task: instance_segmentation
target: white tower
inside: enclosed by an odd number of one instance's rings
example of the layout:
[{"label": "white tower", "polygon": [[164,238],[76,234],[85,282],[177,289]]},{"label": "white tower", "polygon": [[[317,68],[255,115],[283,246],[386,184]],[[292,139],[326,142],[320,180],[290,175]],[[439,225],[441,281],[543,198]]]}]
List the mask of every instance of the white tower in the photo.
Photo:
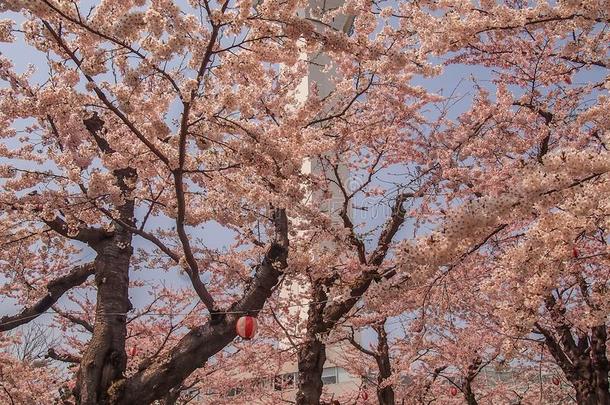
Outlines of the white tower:
[{"label": "white tower", "polygon": [[[307,323],[309,298],[307,298],[308,284],[307,279],[292,279],[290,284],[281,288],[280,295],[284,302],[293,303],[288,312],[289,316],[281,320],[292,339],[282,338],[279,343],[281,348],[287,348],[298,342],[303,334],[303,326]],[[301,83],[297,91],[297,96],[300,102],[305,102],[310,95],[311,86],[316,85],[318,97],[327,97],[334,89],[334,85],[330,77],[331,73],[323,71],[324,67],[331,61],[325,53],[315,55],[302,55],[315,63],[310,63],[308,74]],[[327,346],[327,360],[324,367],[323,381],[330,391],[335,393],[357,390],[361,380],[347,374],[342,368],[336,366],[333,360],[340,356],[342,350],[339,345]],[[337,185],[332,183],[330,189],[331,194],[330,203],[321,201],[321,196],[314,191],[306,197],[306,203],[314,205],[327,213],[338,224],[342,224],[338,209],[343,205],[344,197]],[[341,6],[344,0],[310,0],[310,7],[299,13],[302,17],[311,19],[314,15],[313,10],[322,11],[335,9]],[[320,156],[312,156],[303,161],[301,170],[303,174],[324,175],[330,178],[335,177],[334,173],[324,172],[325,168],[321,163]],[[333,28],[347,33],[351,30],[354,18],[349,16],[337,16],[332,23]],[[291,380],[296,381],[297,364],[285,364],[282,371],[286,377],[292,375]],[[347,186],[349,173],[347,167],[343,166],[338,169],[341,182]],[[286,399],[292,399],[290,393]],[[360,341],[358,333],[355,338]],[[331,241],[327,246],[332,248]]]},{"label": "white tower", "polygon": [[[328,96],[334,89],[334,84],[330,78],[333,68],[329,69],[331,73],[323,71],[330,61],[329,57],[324,53],[310,55],[302,54],[303,59],[307,58],[314,63],[309,64],[308,74],[299,85],[297,91],[297,98],[300,103],[304,103],[310,95],[311,85],[316,85],[318,96],[322,98]],[[291,324],[284,325],[290,333],[297,337],[303,334],[299,332],[299,324],[307,321],[308,312],[307,299],[296,297],[303,297],[308,289],[308,281],[303,280],[291,280],[289,285],[283,287],[280,291],[280,298],[294,304],[289,309],[287,318],[292,320]],[[318,206],[323,211],[330,215],[334,222],[339,224],[343,222],[339,216],[338,207],[342,206],[344,199],[337,185],[332,182],[330,186],[331,200],[321,201],[321,196],[314,192],[307,196],[305,203]],[[345,0],[310,0],[308,9],[300,11],[298,15],[311,21],[315,20],[315,14],[339,8]],[[303,160],[301,170],[302,174],[324,175],[331,178],[335,177],[334,173],[324,173],[324,168],[319,157],[313,156]],[[354,17],[341,15],[334,18],[331,24],[334,29],[347,33],[351,31]],[[341,182],[346,186],[349,174],[347,167],[343,166],[338,169]],[[286,348],[292,344],[287,338],[281,338],[280,347]],[[323,28],[328,30],[328,25]],[[321,22],[319,28],[323,27]]]}]

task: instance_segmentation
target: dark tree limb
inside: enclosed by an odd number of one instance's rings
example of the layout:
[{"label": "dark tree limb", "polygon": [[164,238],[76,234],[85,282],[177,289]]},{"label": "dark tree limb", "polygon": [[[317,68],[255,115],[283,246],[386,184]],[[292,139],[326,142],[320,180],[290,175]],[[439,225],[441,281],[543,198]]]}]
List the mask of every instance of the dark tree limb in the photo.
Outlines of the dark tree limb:
[{"label": "dark tree limb", "polygon": [[592,378],[598,402],[601,404],[610,404],[610,389],[609,378],[610,366],[607,355],[607,343],[608,339],[606,325],[602,324],[594,327],[591,330],[591,358]]},{"label": "dark tree limb", "polygon": [[443,365],[438,367],[433,370],[431,379],[426,383],[425,388],[423,392],[420,397],[420,400],[423,404],[425,398],[429,392],[432,386],[438,377],[441,373],[443,371],[449,367],[447,365]]},{"label": "dark tree limb", "polygon": [[386,318],[383,318],[380,322],[373,325],[372,328],[376,331],[378,341],[376,351],[372,351],[365,348],[355,340],[353,329],[347,339],[356,349],[371,357],[376,361],[378,369],[377,384],[376,392],[379,405],[395,405],[395,393],[392,385],[385,385],[385,380],[389,379],[392,375],[392,370],[387,333],[385,329]]},{"label": "dark tree limb", "polygon": [[73,269],[67,274],[50,281],[47,286],[47,294],[34,304],[25,308],[18,314],[11,316],[5,316],[0,319],[0,331],[8,331],[26,323],[36,318],[49,309],[66,292],[70,289],[84,283],[88,277],[94,274],[95,268],[93,263],[90,263],[78,266]]},{"label": "dark tree limb", "polygon": [[57,305],[53,305],[52,308],[57,314],[75,324],[79,325],[92,334],[94,330],[92,324],[85,320],[70,313],[64,311],[60,309]]},{"label": "dark tree limb", "polygon": [[534,325],[537,330],[543,335],[545,339],[545,343],[551,354],[557,363],[564,372],[568,376],[573,374],[574,370],[574,366],[572,362],[558,342],[550,330],[543,326],[538,322],[534,323]]},{"label": "dark tree limb", "polygon": [[99,148],[103,153],[113,154],[115,151],[109,144],[106,139],[102,137],[103,130],[104,126],[104,122],[98,115],[95,111],[91,116],[83,120],[83,122],[87,130],[91,134]]},{"label": "dark tree limb", "polygon": [[377,354],[374,352],[363,347],[360,343],[356,341],[354,332],[353,327],[350,327],[350,333],[346,338],[351,345],[364,354],[369,356],[374,358]]},{"label": "dark tree limb", "polygon": [[565,315],[565,308],[559,305],[551,293],[545,300],[545,305],[547,309],[552,316],[554,328],[558,333],[560,342],[566,354],[573,363],[577,362],[580,355],[575,341],[569,326],[566,322]]},{"label": "dark tree limb", "polygon": [[309,305],[306,330],[304,339],[298,350],[298,389],[295,399],[297,405],[319,405],[323,387],[322,376],[324,364],[326,360],[326,346],[321,340],[316,328],[323,323],[323,312],[328,300],[326,291],[329,281],[325,283],[322,282],[316,283],[312,286],[312,301]]},{"label": "dark tree limb", "polygon": [[274,213],[275,235],[262,261],[257,267],[254,275],[242,298],[233,304],[227,312],[234,312],[214,321],[212,320],[191,330],[170,350],[153,361],[149,366],[126,379],[117,381],[109,390],[110,402],[115,405],[140,404],[147,404],[166,395],[168,391],[177,386],[196,369],[203,366],[209,358],[220,351],[236,337],[235,326],[238,318],[244,313],[256,314],[260,311],[271,294],[283,270],[287,267],[288,249],[288,221],[284,209],[276,209]]},{"label": "dark tree limb", "polygon": [[[534,105],[530,103],[514,102],[513,105],[525,107],[541,116],[545,120],[545,124],[548,126],[552,123],[554,116],[550,111],[544,110],[539,107]],[[537,156],[537,160],[541,163],[544,156],[548,153],[550,138],[550,132],[542,139]]]},{"label": "dark tree limb", "polygon": [[480,372],[489,362],[481,366],[481,357],[476,356],[472,361],[468,368],[468,371],[461,388],[462,391],[467,404],[470,405],[478,405],[478,401],[476,399],[472,385],[472,383],[476,377]]},{"label": "dark tree limb", "polygon": [[348,195],[347,191],[341,179],[338,165],[332,165],[333,171],[335,177],[335,181],[343,196],[343,203],[339,215],[343,222],[343,227],[349,230],[349,241],[356,249],[358,253],[360,263],[366,265],[366,249],[363,241],[358,238],[354,230],[354,226],[352,220],[349,218],[348,209],[350,201],[353,195]]},{"label": "dark tree limb", "polygon": [[94,246],[104,240],[113,236],[113,232],[97,228],[93,228],[89,227],[79,228],[76,234],[72,234],[67,223],[61,218],[56,216],[53,220],[44,220],[45,224],[54,231],[67,238],[79,241]]},{"label": "dark tree limb", "polygon": [[[350,311],[359,299],[368,289],[372,281],[380,279],[380,275],[377,268],[363,272],[355,281],[351,288],[349,297],[341,301],[337,301],[332,303],[325,308],[323,322],[318,325],[317,332],[322,333],[329,331],[338,321]],[[407,198],[413,196],[411,194],[400,193],[395,199],[392,210],[392,214],[387,221],[381,234],[376,248],[369,257],[368,263],[372,266],[380,267],[383,262],[391,245],[392,240],[404,222],[406,213],[403,207],[403,204]],[[388,279],[395,274],[395,270],[390,274],[383,275]]]},{"label": "dark tree limb", "polygon": [[46,357],[49,358],[59,361],[69,363],[75,364],[79,364],[81,360],[81,358],[77,356],[67,353],[60,353],[56,352],[54,348],[49,348]]},{"label": "dark tree limb", "polygon": [[380,266],[385,258],[389,249],[391,243],[394,237],[404,222],[406,213],[403,207],[404,202],[409,198],[415,196],[410,193],[399,193],[396,197],[392,209],[392,213],[388,221],[387,221],[378,241],[377,247],[370,256],[368,262],[374,266]]},{"label": "dark tree limb", "polygon": [[[172,170],[177,206],[176,230],[184,251],[186,261],[189,267],[187,272],[194,288],[203,303],[211,313],[216,311],[214,299],[200,278],[199,271],[199,267],[193,253],[189,238],[185,229],[186,208],[184,184],[183,178],[184,172],[184,166],[187,152],[186,148],[190,115],[192,106],[192,100],[195,96],[213,55],[213,50],[216,44],[221,27],[212,22],[212,30],[203,56],[198,71],[195,88],[190,91],[190,100],[183,100],[183,108],[180,125],[179,134],[178,167]],[[229,1],[226,1],[221,8],[221,12],[225,11]]]},{"label": "dark tree limb", "polygon": [[380,405],[395,405],[395,393],[392,385],[386,385],[385,381],[392,377],[392,368],[389,347],[388,336],[385,327],[386,317],[380,322],[372,326],[376,333],[377,333],[378,341],[375,359],[378,367],[379,373],[377,378],[378,382],[377,387],[377,397]]}]

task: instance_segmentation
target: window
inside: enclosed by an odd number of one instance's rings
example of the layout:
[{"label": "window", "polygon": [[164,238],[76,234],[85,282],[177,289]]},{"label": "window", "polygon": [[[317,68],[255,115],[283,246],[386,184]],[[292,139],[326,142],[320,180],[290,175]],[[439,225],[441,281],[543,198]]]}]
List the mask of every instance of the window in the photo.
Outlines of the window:
[{"label": "window", "polygon": [[236,396],[243,392],[243,389],[239,387],[235,387],[237,388],[231,388],[228,393],[228,396],[231,397]]},{"label": "window", "polygon": [[270,389],[273,385],[273,378],[271,377],[262,377],[255,380],[254,385],[255,388],[268,389]]},{"label": "window", "polygon": [[286,389],[291,389],[295,388],[296,384],[297,377],[297,373],[289,373],[283,375],[283,388]]},{"label": "window", "polygon": [[335,384],[338,382],[338,371],[336,367],[331,367],[329,368],[324,368],[322,374],[322,381],[324,385]]},{"label": "window", "polygon": [[355,376],[351,376],[345,369],[339,367],[337,368],[337,372],[338,382],[340,383],[347,382],[353,379],[354,377]]}]

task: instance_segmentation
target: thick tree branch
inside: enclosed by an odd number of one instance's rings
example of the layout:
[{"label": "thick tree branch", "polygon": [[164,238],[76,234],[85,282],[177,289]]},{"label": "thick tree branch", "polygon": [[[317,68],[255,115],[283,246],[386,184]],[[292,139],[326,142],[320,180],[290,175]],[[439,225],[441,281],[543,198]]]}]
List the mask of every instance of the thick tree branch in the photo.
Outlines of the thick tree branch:
[{"label": "thick tree branch", "polygon": [[[538,114],[545,120],[545,124],[548,126],[552,123],[554,116],[551,112],[541,109],[541,108],[530,103],[514,102],[513,105],[525,107]],[[547,154],[549,146],[550,138],[550,131],[542,140],[539,147],[539,150],[537,155],[537,159],[539,163],[543,163],[543,157]]]},{"label": "thick tree branch", "polygon": [[392,213],[381,234],[376,248],[369,257],[369,264],[375,266],[380,266],[385,258],[389,249],[392,240],[404,222],[406,212],[403,207],[403,204],[407,198],[415,196],[410,193],[399,193],[396,197],[392,209]]},{"label": "thick tree branch", "polygon": [[566,354],[571,359],[572,363],[576,362],[580,354],[577,346],[569,326],[566,322],[565,315],[565,309],[559,305],[553,295],[549,295],[545,300],[545,305],[551,315],[554,328],[558,333],[561,345],[562,345]]},{"label": "thick tree branch", "polygon": [[80,228],[75,234],[71,233],[68,224],[62,219],[56,216],[53,220],[44,220],[45,224],[54,231],[67,238],[79,241],[93,246],[106,239],[112,237],[113,232],[102,229],[88,227]]},{"label": "thick tree branch", "polygon": [[593,376],[593,380],[599,403],[607,404],[610,403],[610,387],[609,378],[610,366],[607,355],[607,342],[608,340],[606,323],[591,328],[591,367]]},{"label": "thick tree branch", "polygon": [[91,116],[83,120],[85,126],[94,139],[100,150],[104,153],[112,154],[116,151],[111,147],[106,139],[101,136],[104,126],[104,122],[98,115],[96,111]]},{"label": "thick tree branch", "polygon": [[364,354],[374,358],[377,358],[377,353],[374,352],[365,348],[359,343],[356,341],[353,327],[349,327],[351,328],[350,332],[346,338],[351,345]]},{"label": "thick tree branch", "polygon": [[229,308],[230,313],[219,320],[211,321],[190,331],[167,353],[159,357],[147,367],[127,379],[117,382],[110,390],[111,402],[116,405],[139,404],[147,404],[162,397],[171,389],[179,385],[185,378],[202,365],[212,356],[220,351],[236,337],[235,325],[241,314],[248,313],[255,314],[259,312],[272,292],[283,270],[287,267],[288,249],[288,221],[284,209],[276,209],[274,215],[275,235],[263,259],[257,268],[249,286],[246,290],[243,297]]},{"label": "thick tree branch", "polygon": [[461,388],[465,399],[468,405],[478,405],[475,395],[473,390],[472,383],[476,377],[484,367],[488,365],[493,359],[489,360],[485,364],[481,365],[481,358],[477,355],[472,361],[468,368],[468,371]]},{"label": "thick tree branch", "polygon": [[433,370],[431,379],[426,383],[425,388],[419,399],[423,402],[423,398],[427,395],[431,388],[434,383],[442,371],[449,367],[447,365],[443,365],[438,367]]},{"label": "thick tree branch", "polygon": [[74,268],[67,274],[49,282],[46,288],[48,292],[46,295],[33,305],[25,308],[18,314],[11,316],[5,316],[0,319],[0,331],[7,331],[13,329],[34,319],[49,309],[65,292],[74,287],[83,284],[90,275],[94,274],[95,268],[93,263],[88,263]]},{"label": "thick tree branch", "polygon": [[344,198],[342,206],[339,215],[342,219],[344,228],[348,229],[350,233],[349,236],[350,243],[355,247],[358,253],[360,263],[366,265],[366,249],[363,241],[358,238],[355,232],[353,223],[348,214],[351,196],[347,192],[343,183],[339,172],[339,168],[337,165],[333,165],[333,170],[336,180],[336,182]]},{"label": "thick tree branch", "polygon": [[569,357],[568,357],[551,332],[551,331],[536,322],[534,325],[537,330],[543,335],[545,339],[545,343],[549,351],[560,367],[568,376],[572,375],[574,371],[574,366],[572,362]]}]

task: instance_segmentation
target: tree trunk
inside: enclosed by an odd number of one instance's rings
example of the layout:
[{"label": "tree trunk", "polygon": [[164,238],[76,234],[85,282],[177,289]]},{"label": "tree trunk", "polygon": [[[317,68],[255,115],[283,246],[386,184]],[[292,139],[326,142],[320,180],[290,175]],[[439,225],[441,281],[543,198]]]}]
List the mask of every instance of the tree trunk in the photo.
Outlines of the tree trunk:
[{"label": "tree trunk", "polygon": [[610,367],[606,353],[607,332],[605,324],[592,328],[591,335],[591,365],[593,372],[593,379],[598,403],[606,405],[610,405],[610,387],[608,378],[610,369]]},{"label": "tree trunk", "polygon": [[467,380],[463,387],[464,396],[467,404],[470,405],[478,405],[478,403],[474,394],[473,389],[472,391],[471,381]]},{"label": "tree trunk", "polygon": [[389,353],[389,348],[386,330],[384,326],[386,321],[384,318],[383,322],[378,325],[372,326],[378,336],[377,352],[375,358],[379,370],[377,394],[379,405],[395,405],[395,395],[392,384],[384,386],[385,381],[392,376],[392,370]]},{"label": "tree trunk", "polygon": [[595,346],[598,344],[594,337],[591,341],[590,358],[587,352],[580,354],[580,358],[574,363],[575,367],[565,364],[561,366],[567,379],[574,387],[576,394],[576,401],[578,405],[610,405],[610,394],[608,386],[608,364],[605,353],[605,342],[603,346],[604,353],[596,352]]},{"label": "tree trunk", "polygon": [[581,380],[573,383],[576,391],[576,401],[578,405],[609,405],[606,403],[598,402],[597,396],[595,391],[592,387],[589,381]]},{"label": "tree trunk", "polygon": [[[97,288],[96,313],[93,335],[82,357],[75,390],[75,396],[79,405],[92,405],[109,404],[108,391],[112,384],[123,377],[127,362],[125,348],[127,312],[132,308],[128,297],[129,287],[129,269],[133,249],[131,245],[132,233],[115,222],[115,232],[113,236],[96,246],[97,256],[95,260],[95,283]],[[114,172],[126,199],[123,205],[118,207],[119,219],[125,223],[133,225],[134,203],[126,194],[132,190],[125,181],[136,174],[134,169],[121,169]]]},{"label": "tree trunk", "polygon": [[[553,327],[558,338],[548,328],[536,323],[536,327],[545,338],[546,346],[568,380],[573,386],[576,392],[576,402],[580,405],[610,405],[610,389],[608,379],[610,368],[607,356],[607,327],[605,323],[592,327],[590,331],[585,331],[581,335],[577,334],[578,342],[564,319],[565,309],[557,306],[555,298],[551,295],[546,299],[545,303],[554,321]],[[586,282],[581,278],[581,291],[587,303],[592,310],[599,311],[599,307],[590,301]]]},{"label": "tree trunk", "polygon": [[327,331],[324,322],[324,311],[328,297],[325,290],[328,283],[332,282],[332,280],[326,280],[312,285],[312,303],[309,308],[307,325],[304,340],[298,351],[298,369],[299,373],[298,386],[298,391],[296,395],[296,405],[319,405],[323,387],[322,376],[323,369],[326,358],[325,344],[321,342],[319,336]]},{"label": "tree trunk", "polygon": [[[571,372],[566,373],[566,376],[573,385],[576,392],[576,401],[578,405],[610,405],[610,396],[608,378],[609,368],[606,352],[606,342],[607,338],[606,325],[601,325],[591,328],[590,341],[590,346],[585,350],[580,350],[577,352],[578,360],[574,362],[575,366]],[[566,370],[570,371],[570,369],[566,367]]]},{"label": "tree trunk", "polygon": [[319,340],[315,338],[310,338],[303,344],[299,350],[298,357],[298,369],[299,373],[298,386],[298,390],[296,400],[296,405],[319,405],[323,387],[322,378],[323,369],[326,358],[325,345]]},{"label": "tree trunk", "polygon": [[[97,286],[97,299],[96,316],[93,335],[82,358],[77,385],[77,395],[78,403],[84,405],[104,404],[107,390],[113,382],[122,377],[127,361],[125,350],[126,324],[126,314],[130,309],[130,304],[128,296],[129,265],[132,252],[131,243],[131,233],[121,231],[118,235],[100,247],[99,255],[95,262],[96,269],[95,282]],[[126,243],[124,248],[119,242]]]},{"label": "tree trunk", "polygon": [[392,386],[390,385],[389,385],[382,388],[378,388],[377,391],[377,396],[379,403],[379,405],[395,405],[395,394]]}]

